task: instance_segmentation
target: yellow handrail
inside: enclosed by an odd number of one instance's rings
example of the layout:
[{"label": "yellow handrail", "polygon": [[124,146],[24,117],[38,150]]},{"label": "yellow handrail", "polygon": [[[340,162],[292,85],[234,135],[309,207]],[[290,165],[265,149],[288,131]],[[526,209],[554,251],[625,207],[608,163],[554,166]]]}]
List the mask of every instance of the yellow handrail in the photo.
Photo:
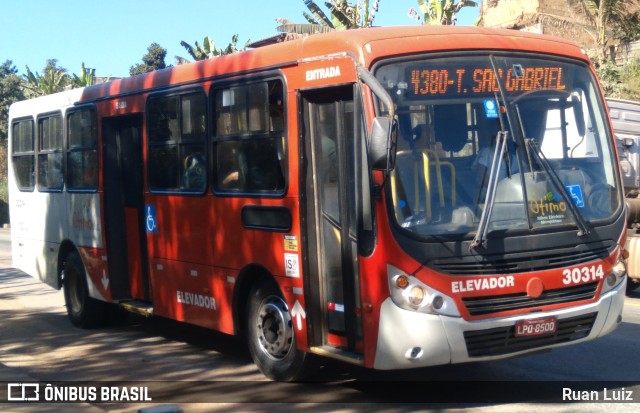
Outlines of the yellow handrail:
[{"label": "yellow handrail", "polygon": [[[430,178],[430,168],[434,167],[436,171],[436,180],[438,191],[440,207],[445,207],[444,191],[441,168],[443,166],[448,166],[451,172],[451,197],[452,207],[456,207],[456,187],[455,189],[456,175],[455,167],[450,161],[440,161],[438,154],[435,151],[427,149],[423,154],[424,171],[427,194],[427,199],[430,200],[431,191]],[[429,158],[429,153],[434,159],[432,162]]]},{"label": "yellow handrail", "polygon": [[[426,196],[425,197],[425,209],[427,222],[431,221],[432,217],[432,212],[431,195],[432,191],[431,178],[431,168],[435,168],[436,182],[440,207],[445,207],[445,190],[443,181],[441,168],[444,166],[449,168],[451,173],[451,197],[452,207],[456,207],[456,189],[455,185],[456,179],[456,175],[455,166],[450,161],[441,161],[438,155],[435,151],[426,149],[422,154],[423,166],[423,176],[425,183]],[[413,199],[408,199],[408,202],[413,203],[413,211],[418,211],[420,206],[419,173],[419,163],[414,162],[413,166],[414,184]],[[396,168],[391,175],[391,179],[392,199],[395,207],[398,205],[398,169]],[[397,152],[398,160],[404,155],[415,153],[407,150]],[[400,217],[400,211],[396,208],[394,212],[398,221],[402,221]]]}]

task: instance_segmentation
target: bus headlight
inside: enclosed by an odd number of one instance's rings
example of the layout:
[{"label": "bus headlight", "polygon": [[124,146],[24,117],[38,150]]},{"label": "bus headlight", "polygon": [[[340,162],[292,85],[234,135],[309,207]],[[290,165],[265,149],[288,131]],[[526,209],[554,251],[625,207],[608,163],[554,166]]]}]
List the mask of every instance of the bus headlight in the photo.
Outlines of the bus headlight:
[{"label": "bus headlight", "polygon": [[626,266],[623,260],[619,259],[613,267],[611,273],[606,277],[606,281],[603,286],[603,293],[613,289],[625,280],[627,272]]},{"label": "bus headlight", "polygon": [[620,278],[626,275],[627,271],[626,270],[626,266],[622,260],[619,260],[614,266],[612,270],[614,275],[619,278]]},{"label": "bus headlight", "polygon": [[430,287],[423,283],[415,277],[407,274],[392,265],[388,265],[388,270],[389,288],[392,300],[397,306],[407,310],[431,314],[455,316],[459,317],[460,314],[452,298]]},{"label": "bus headlight", "polygon": [[411,305],[415,307],[419,307],[423,302],[426,294],[423,288],[419,286],[413,286],[410,291],[408,295],[408,299]]}]

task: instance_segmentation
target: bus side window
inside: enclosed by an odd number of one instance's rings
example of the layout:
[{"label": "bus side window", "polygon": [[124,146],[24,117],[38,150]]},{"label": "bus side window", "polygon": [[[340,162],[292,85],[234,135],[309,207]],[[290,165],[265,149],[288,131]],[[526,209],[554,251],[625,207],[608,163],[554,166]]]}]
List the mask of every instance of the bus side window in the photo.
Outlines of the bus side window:
[{"label": "bus side window", "polygon": [[15,178],[20,191],[33,191],[35,184],[35,159],[33,129],[33,119],[15,121],[12,126],[12,157]]},{"label": "bus side window", "polygon": [[98,176],[97,169],[98,165],[97,146],[97,123],[95,110],[91,109],[84,109],[69,113],[67,116],[67,126],[68,146],[66,179],[67,183],[67,189],[72,191],[77,190],[84,190],[93,191],[97,189],[98,183]]},{"label": "bus side window", "polygon": [[149,185],[152,191],[202,193],[206,190],[207,183],[205,142],[206,130],[206,97],[202,91],[178,94],[154,96],[149,98],[148,109],[148,134],[149,156],[148,169]]},{"label": "bus side window", "polygon": [[219,193],[256,193],[279,194],[284,193],[286,170],[284,128],[284,89],[281,80],[270,80],[217,89],[212,92],[212,103],[215,108],[215,132],[213,149],[214,169],[214,189]]},{"label": "bus side window", "polygon": [[42,117],[38,119],[38,163],[37,167],[38,173],[38,189],[44,191],[53,191],[62,190],[64,185],[63,170],[63,146],[62,117],[60,113],[54,115]]}]

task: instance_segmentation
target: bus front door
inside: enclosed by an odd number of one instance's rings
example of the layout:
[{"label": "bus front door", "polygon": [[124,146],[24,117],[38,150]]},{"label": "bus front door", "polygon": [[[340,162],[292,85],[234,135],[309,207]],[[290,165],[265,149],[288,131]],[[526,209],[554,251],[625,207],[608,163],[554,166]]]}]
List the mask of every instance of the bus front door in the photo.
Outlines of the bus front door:
[{"label": "bus front door", "polygon": [[304,205],[306,262],[305,297],[309,311],[307,311],[310,346],[319,352],[327,352],[361,360],[361,328],[358,262],[355,164],[356,160],[354,145],[355,128],[354,105],[354,87],[350,86],[303,92],[302,96],[304,132],[304,155],[301,167],[301,187],[305,196]]},{"label": "bus front door", "polygon": [[142,118],[138,116],[119,118],[111,118],[103,120],[104,192],[104,206],[108,268],[111,293],[115,301],[136,300],[150,302],[150,290],[148,274],[146,240],[143,218],[144,217],[142,138]]}]

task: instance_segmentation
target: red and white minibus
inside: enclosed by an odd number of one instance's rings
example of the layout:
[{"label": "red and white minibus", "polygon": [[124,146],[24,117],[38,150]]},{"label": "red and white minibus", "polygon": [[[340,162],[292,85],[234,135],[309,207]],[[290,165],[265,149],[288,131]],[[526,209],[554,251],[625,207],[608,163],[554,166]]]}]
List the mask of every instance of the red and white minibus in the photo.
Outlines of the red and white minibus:
[{"label": "red and white minibus", "polygon": [[626,285],[624,261],[625,216],[621,179],[611,127],[598,81],[587,55],[572,41],[520,32],[467,27],[375,28],[323,34],[16,103],[10,108],[9,185],[14,266],[58,289],[63,287],[70,321],[81,328],[97,325],[118,307],[245,337],[254,360],[264,374],[276,380],[299,380],[308,370],[311,354],[335,358],[373,369],[401,369],[502,358],[590,340],[609,333],[620,323]]}]

